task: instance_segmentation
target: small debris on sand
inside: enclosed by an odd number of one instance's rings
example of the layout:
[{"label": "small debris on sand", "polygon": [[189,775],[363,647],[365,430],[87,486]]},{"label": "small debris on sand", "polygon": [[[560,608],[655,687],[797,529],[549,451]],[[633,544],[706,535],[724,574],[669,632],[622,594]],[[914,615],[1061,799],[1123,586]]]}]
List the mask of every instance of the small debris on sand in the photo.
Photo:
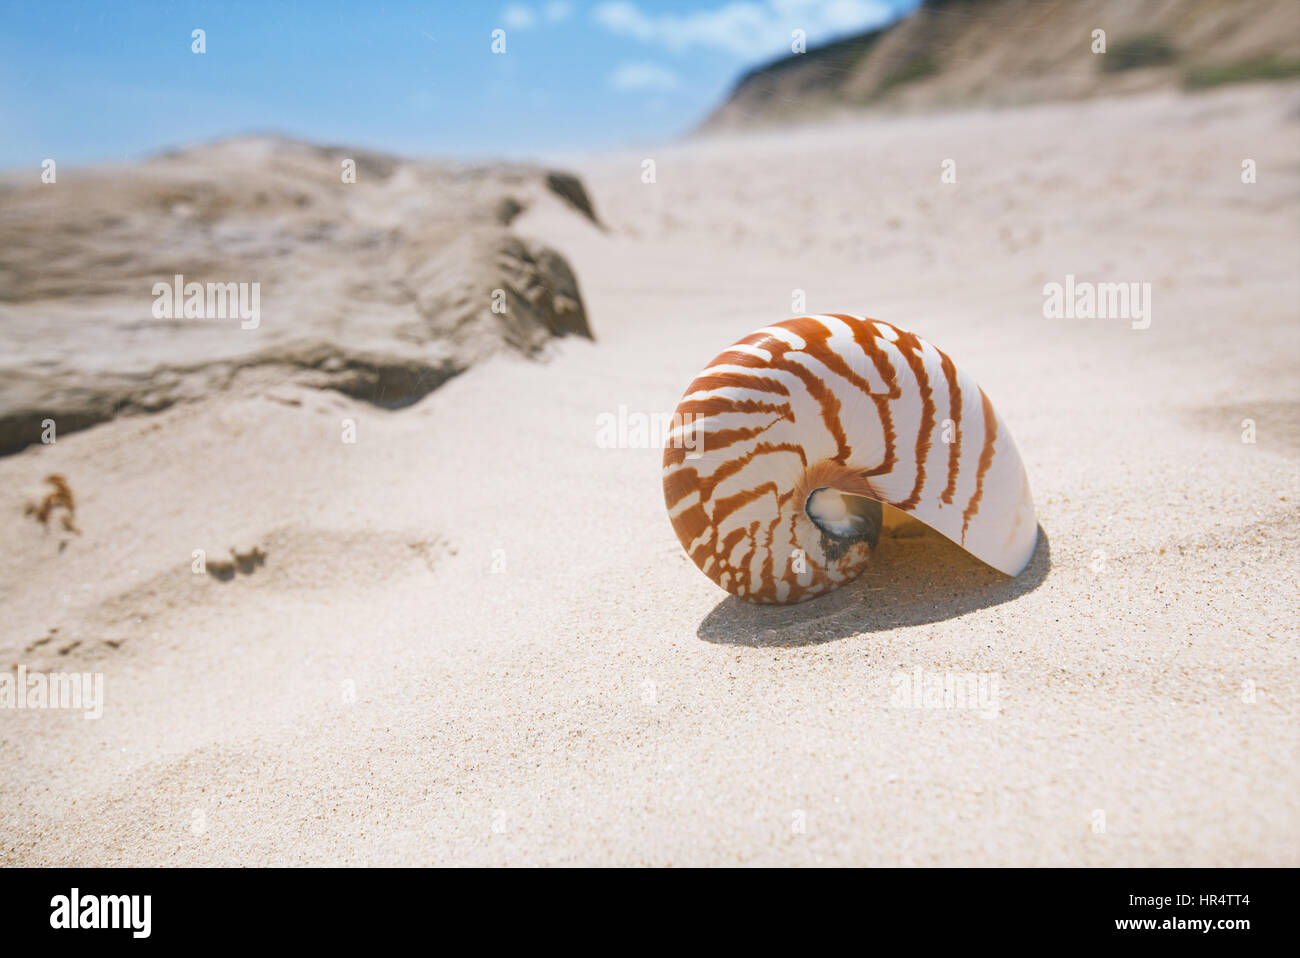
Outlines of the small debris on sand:
[{"label": "small debris on sand", "polygon": [[64,476],[60,474],[51,474],[45,477],[45,482],[53,487],[40,503],[29,503],[25,510],[25,515],[32,515],[44,526],[48,527],[50,518],[56,511],[61,510],[59,516],[60,524],[65,530],[79,535],[81,533],[75,522],[75,500]]}]

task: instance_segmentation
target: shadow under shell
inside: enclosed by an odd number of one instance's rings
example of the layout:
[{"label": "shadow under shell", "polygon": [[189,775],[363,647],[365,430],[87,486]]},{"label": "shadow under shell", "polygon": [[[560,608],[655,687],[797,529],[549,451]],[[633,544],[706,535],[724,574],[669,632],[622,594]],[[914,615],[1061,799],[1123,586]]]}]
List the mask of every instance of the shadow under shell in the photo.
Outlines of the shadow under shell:
[{"label": "shadow under shell", "polygon": [[1036,589],[1047,577],[1051,567],[1050,541],[1039,524],[1038,541],[1029,564],[1020,575],[1012,579],[967,554],[962,548],[929,528],[917,524],[905,535],[884,535],[866,570],[853,581],[818,598],[790,606],[762,605],[730,596],[719,603],[700,623],[696,635],[707,642],[754,647],[806,646],[856,635],[942,621],[979,609],[1011,601]]}]

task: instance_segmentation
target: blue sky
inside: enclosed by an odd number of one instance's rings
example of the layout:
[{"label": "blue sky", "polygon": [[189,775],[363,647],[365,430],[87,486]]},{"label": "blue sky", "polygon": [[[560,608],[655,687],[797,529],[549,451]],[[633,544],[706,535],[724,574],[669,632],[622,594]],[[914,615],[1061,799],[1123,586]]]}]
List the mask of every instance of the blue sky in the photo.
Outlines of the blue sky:
[{"label": "blue sky", "polygon": [[[687,131],[723,97],[744,69],[790,51],[791,30],[804,29],[810,46],[879,25],[916,6],[917,0],[566,0],[387,2],[239,2],[65,2],[5,2],[0,13],[0,168],[36,167],[44,157],[71,164],[135,159],[159,149],[238,133],[275,131],[318,141],[417,155],[533,156],[661,140]],[[492,30],[505,30],[505,54],[492,53]],[[206,53],[191,52],[194,29],[205,30]]]}]

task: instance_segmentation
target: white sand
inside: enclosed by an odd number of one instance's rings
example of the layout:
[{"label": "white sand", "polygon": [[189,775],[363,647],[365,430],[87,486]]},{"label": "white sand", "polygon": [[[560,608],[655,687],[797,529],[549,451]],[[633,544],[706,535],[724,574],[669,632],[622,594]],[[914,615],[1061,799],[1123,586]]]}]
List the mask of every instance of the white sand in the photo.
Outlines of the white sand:
[{"label": "white sand", "polygon": [[[1300,427],[1300,89],[1279,87],[890,121],[656,149],[657,184],[640,183],[642,154],[579,161],[608,234],[555,206],[533,209],[517,225],[565,251],[579,278],[598,342],[563,341],[546,364],[498,358],[396,413],[300,386],[257,390],[112,422],[0,460],[0,645],[6,666],[104,672],[107,700],[102,720],[57,711],[0,711],[0,862],[12,864],[877,864],[1300,865],[1300,789],[1296,610]],[[607,411],[671,411],[688,380],[726,343],[790,312],[793,289],[806,290],[807,310],[870,313],[930,337],[978,379],[1013,432],[1026,463],[1047,542],[1023,578],[1009,583],[935,537],[886,540],[869,574],[828,598],[790,609],[755,608],[725,596],[685,558],[663,511],[657,449],[597,449],[596,416]],[[1154,323],[1043,319],[1041,286],[1065,277],[1153,283]],[[998,712],[895,707],[893,677],[916,670],[996,677]],[[44,531],[21,511],[43,475],[61,471],[78,497],[79,538]],[[190,571],[192,549],[266,550],[266,565],[226,583]],[[944,158],[957,160],[958,185],[939,183]],[[340,442],[341,419],[357,421],[358,443]],[[1239,181],[1244,157],[1258,162],[1257,184]],[[1241,442],[1244,418],[1256,421],[1257,443]]]}]

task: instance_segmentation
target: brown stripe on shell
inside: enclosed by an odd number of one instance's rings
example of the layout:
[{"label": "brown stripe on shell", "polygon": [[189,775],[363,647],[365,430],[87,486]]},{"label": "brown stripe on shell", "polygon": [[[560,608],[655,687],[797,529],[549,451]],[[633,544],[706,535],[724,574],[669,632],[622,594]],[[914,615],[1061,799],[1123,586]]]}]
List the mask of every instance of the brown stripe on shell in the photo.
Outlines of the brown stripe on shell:
[{"label": "brown stripe on shell", "polygon": [[935,409],[932,397],[933,391],[921,355],[920,341],[914,334],[899,329],[897,346],[910,368],[917,382],[922,402],[922,414],[916,440],[915,454],[916,460],[916,474],[913,487],[908,498],[893,504],[901,510],[910,511],[919,503],[926,476],[925,463],[931,443],[931,438],[935,423]]},{"label": "brown stripe on shell", "polygon": [[898,462],[896,451],[896,438],[890,400],[901,397],[901,391],[896,384],[896,374],[892,363],[877,343],[878,333],[875,327],[876,321],[868,318],[857,320],[842,314],[829,314],[848,323],[858,344],[873,362],[883,382],[890,390],[888,394],[868,393],[878,409],[886,448],[881,463],[864,470],[863,476],[869,477],[889,474]]},{"label": "brown stripe on shell", "polygon": [[[836,460],[842,462],[849,456],[850,448],[839,415],[841,404],[838,398],[823,380],[800,363],[785,360],[785,354],[792,351],[801,352],[781,340],[769,334],[765,334],[760,346],[773,354],[771,365],[800,379],[810,395],[819,405],[822,419],[837,446]],[[797,329],[791,328],[791,324],[782,324],[798,335]],[[810,340],[801,336],[807,346]]]},{"label": "brown stripe on shell", "polygon": [[955,493],[960,467],[961,444],[962,396],[955,366],[948,355],[940,350],[941,366],[948,386],[950,418],[954,424],[954,433],[953,442],[949,443],[947,484],[940,498],[943,503],[951,504]]},{"label": "brown stripe on shell", "polygon": [[994,452],[994,445],[997,435],[996,417],[992,405],[982,388],[980,390],[984,423],[984,440],[979,459],[976,477],[976,487],[963,514],[962,540],[963,544],[970,520],[978,513],[979,504],[983,494],[983,485],[985,476],[992,464]]},{"label": "brown stripe on shell", "polygon": [[714,500],[715,506],[713,513],[713,521],[718,524],[735,512],[771,493],[779,497],[781,491],[774,482],[768,482],[759,486]]},{"label": "brown stripe on shell", "polygon": [[700,399],[684,400],[679,404],[677,411],[680,418],[690,415],[708,417],[730,412],[739,413],[774,413],[784,417],[790,416],[792,412],[788,404],[763,402],[757,399],[740,399],[723,396],[714,396]]},{"label": "brown stripe on shell", "polygon": [[687,395],[701,391],[709,391],[724,388],[741,388],[761,392],[768,392],[788,397],[789,392],[785,385],[775,378],[752,373],[721,372],[701,375],[693,381],[687,391]]},{"label": "brown stripe on shell", "polygon": [[750,461],[759,456],[791,451],[798,455],[803,465],[807,467],[807,457],[805,451],[794,443],[761,442],[745,455],[732,459],[721,465],[708,477],[700,476],[694,468],[689,467],[676,471],[665,478],[665,499],[670,509],[692,492],[699,490],[702,502],[710,500],[715,489],[721,482],[742,470]]},{"label": "brown stripe on shell", "polygon": [[[775,422],[780,420],[778,419],[764,426],[746,429],[730,429],[703,433],[701,439],[706,448],[715,451],[762,434]],[[674,445],[670,444],[665,446],[664,466],[677,465],[684,462],[688,451],[684,445]]]},{"label": "brown stripe on shell", "polygon": [[672,473],[664,477],[664,492],[666,505],[671,510],[700,486],[701,478],[695,468],[687,467]]}]

